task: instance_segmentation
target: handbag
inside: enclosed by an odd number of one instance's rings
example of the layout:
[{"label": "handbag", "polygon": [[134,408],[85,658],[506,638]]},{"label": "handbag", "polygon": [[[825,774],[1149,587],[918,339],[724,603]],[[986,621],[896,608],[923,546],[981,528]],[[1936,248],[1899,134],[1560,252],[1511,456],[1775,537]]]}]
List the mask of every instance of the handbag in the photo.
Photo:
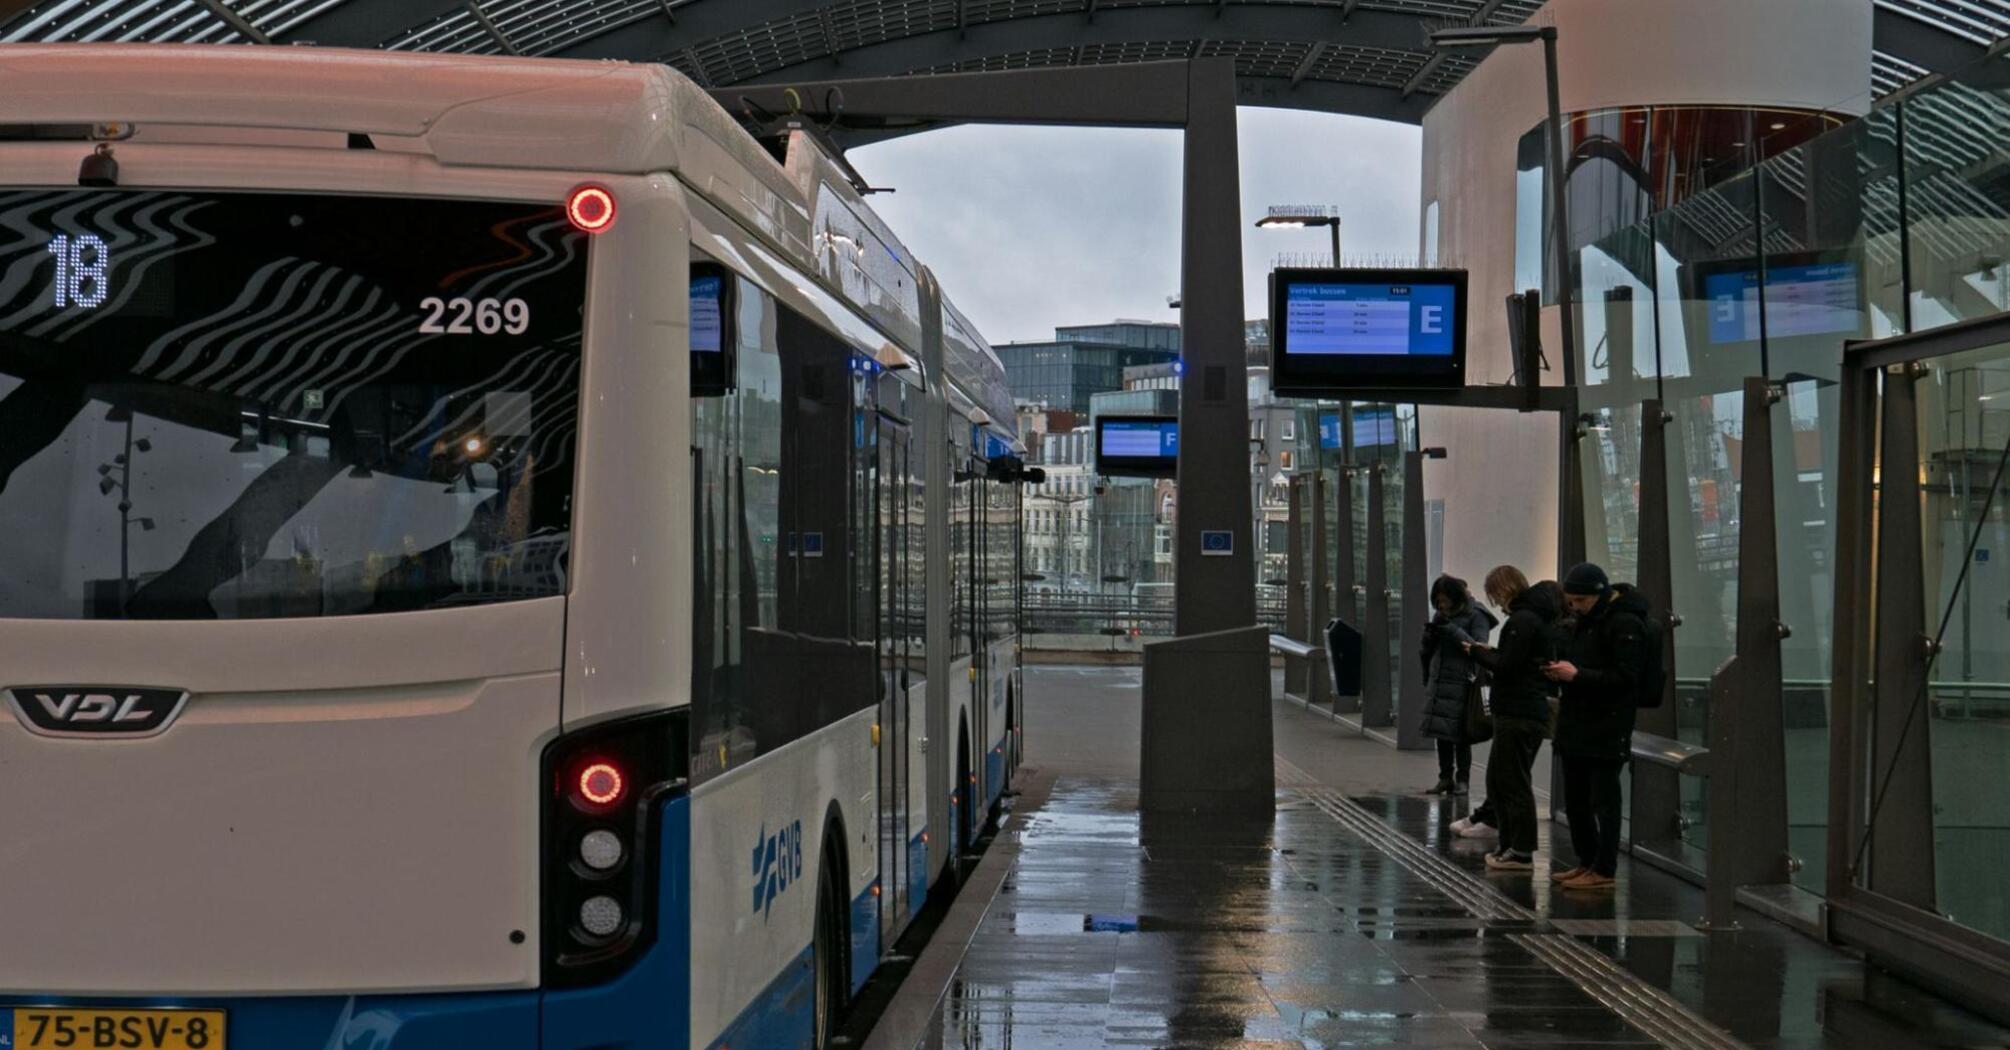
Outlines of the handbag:
[{"label": "handbag", "polygon": [[1485,704],[1480,681],[1476,674],[1468,677],[1464,702],[1462,742],[1468,744],[1484,743],[1494,736],[1494,721]]}]

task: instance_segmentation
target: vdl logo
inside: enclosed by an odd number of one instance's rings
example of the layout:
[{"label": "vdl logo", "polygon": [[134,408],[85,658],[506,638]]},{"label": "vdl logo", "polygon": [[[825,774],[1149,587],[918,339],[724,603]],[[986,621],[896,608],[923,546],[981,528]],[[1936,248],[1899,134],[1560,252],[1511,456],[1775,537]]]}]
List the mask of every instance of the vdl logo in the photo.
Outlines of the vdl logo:
[{"label": "vdl logo", "polygon": [[161,733],[174,721],[187,701],[188,693],[178,690],[92,686],[40,686],[7,689],[9,701],[18,718],[30,731],[47,736],[70,737],[144,737]]},{"label": "vdl logo", "polygon": [[751,870],[754,880],[752,895],[752,912],[761,913],[765,921],[777,897],[802,876],[803,860],[801,821],[794,821],[781,827],[772,835],[768,834],[764,823],[752,851]]}]

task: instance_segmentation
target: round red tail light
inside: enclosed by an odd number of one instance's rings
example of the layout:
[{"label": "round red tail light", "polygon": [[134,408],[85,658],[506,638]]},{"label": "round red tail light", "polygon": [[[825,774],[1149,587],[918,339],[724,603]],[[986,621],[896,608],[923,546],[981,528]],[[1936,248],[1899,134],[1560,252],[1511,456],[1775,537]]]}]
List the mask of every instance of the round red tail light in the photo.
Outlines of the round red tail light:
[{"label": "round red tail light", "polygon": [[621,772],[616,766],[606,762],[596,762],[585,767],[579,774],[577,785],[580,796],[593,805],[604,806],[613,804],[621,798],[625,789],[625,782]]},{"label": "round red tail light", "polygon": [[578,187],[569,194],[566,205],[566,212],[569,219],[578,229],[590,233],[597,233],[608,229],[614,223],[616,212],[615,200],[609,190],[591,184]]}]

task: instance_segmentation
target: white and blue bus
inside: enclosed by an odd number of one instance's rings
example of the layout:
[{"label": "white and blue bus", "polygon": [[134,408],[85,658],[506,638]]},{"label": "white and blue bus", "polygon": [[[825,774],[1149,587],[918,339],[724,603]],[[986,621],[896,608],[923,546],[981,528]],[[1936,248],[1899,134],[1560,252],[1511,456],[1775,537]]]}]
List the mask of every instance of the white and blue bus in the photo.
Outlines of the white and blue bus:
[{"label": "white and blue bus", "polygon": [[1017,621],[1019,464],[1003,370],[985,342],[806,134],[758,143],[700,89],[661,66],[272,48],[0,46],[0,703],[0,1047],[184,1050],[824,1046],[850,1001],[993,814],[1020,757]]}]

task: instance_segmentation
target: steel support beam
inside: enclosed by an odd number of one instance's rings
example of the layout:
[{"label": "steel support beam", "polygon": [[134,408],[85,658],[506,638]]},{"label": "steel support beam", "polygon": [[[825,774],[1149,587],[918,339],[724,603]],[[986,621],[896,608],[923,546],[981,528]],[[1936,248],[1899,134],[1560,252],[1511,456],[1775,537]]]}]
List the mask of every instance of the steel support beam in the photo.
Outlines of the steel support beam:
[{"label": "steel support beam", "polygon": [[[1669,606],[1673,583],[1670,538],[1670,491],[1666,436],[1673,418],[1658,399],[1641,403],[1639,478],[1637,583],[1652,605],[1649,615],[1660,618],[1665,627],[1662,660],[1668,673],[1660,707],[1639,710],[1635,726],[1639,731],[1670,739],[1679,739],[1673,615]],[[1645,763],[1634,763],[1629,797],[1632,841],[1637,846],[1680,841],[1680,773],[1673,768]],[[1664,846],[1658,851],[1673,855],[1675,848]]]},{"label": "steel support beam", "polygon": [[1389,727],[1394,716],[1390,644],[1389,600],[1391,596],[1387,579],[1385,466],[1378,462],[1366,467],[1368,488],[1365,555],[1365,598],[1361,629],[1363,637],[1361,723],[1364,729]]},{"label": "steel support beam", "polygon": [[463,6],[485,32],[507,55],[520,55],[521,51],[489,16],[477,0],[464,0]]},{"label": "steel support beam", "polygon": [[1981,61],[1987,54],[1987,47],[1889,8],[1879,6],[1873,9],[1873,46],[1877,50],[1933,72],[1945,73]]},{"label": "steel support beam", "polygon": [[[1176,629],[1179,634],[1203,634],[1255,623],[1251,504],[1247,478],[1248,407],[1243,338],[1238,152],[1232,63],[1223,58],[1190,63],[1184,153],[1181,319],[1183,378],[1179,392],[1181,432],[1177,465],[1181,510],[1176,522]],[[1203,539],[1225,533],[1231,544],[1226,555],[1203,549]]]},{"label": "steel support beam", "polygon": [[226,3],[225,0],[199,0],[202,6],[227,23],[236,32],[257,44],[265,45],[273,43],[268,36]]},{"label": "steel support beam", "polygon": [[1924,911],[1935,911],[1936,887],[1930,736],[1926,686],[1930,660],[1923,559],[1923,537],[1916,383],[1924,370],[1903,364],[1884,373],[1876,546],[1875,686],[1872,694],[1869,791],[1872,804],[1868,851],[1869,887],[1879,894]]},{"label": "steel support beam", "polygon": [[1745,380],[1739,507],[1740,520],[1736,639],[1735,654],[1713,675],[1710,712],[1709,841],[1705,924],[1712,930],[1736,929],[1735,901],[1740,887],[1789,883],[1781,643],[1788,629],[1780,622],[1772,417],[1782,393],[1762,376]]},{"label": "steel support beam", "polygon": [[1429,592],[1432,581],[1428,578],[1423,485],[1424,452],[1410,449],[1403,454],[1404,486],[1402,497],[1402,577],[1400,591],[1400,630],[1396,639],[1395,672],[1399,684],[1396,723],[1397,748],[1406,750],[1423,749],[1434,746],[1422,733],[1425,706],[1430,698],[1418,667],[1411,661],[1430,615]]},{"label": "steel support beam", "polygon": [[[1275,803],[1267,636],[1256,623],[1252,496],[1248,483],[1248,411],[1244,345],[1236,94],[1232,61],[1205,59],[1186,65],[1181,289],[1182,376],[1177,471],[1181,506],[1175,525],[1175,640],[1146,647],[1140,785],[1140,810],[1270,813]],[[1255,637],[1255,658],[1244,658],[1245,637]],[[1192,674],[1204,653],[1217,663]]]},{"label": "steel support beam", "polygon": [[[787,114],[800,98],[806,115],[822,120],[837,116],[862,120],[1177,127],[1188,123],[1189,62],[1171,62],[949,74],[927,77],[876,77],[783,84],[743,84],[712,91],[714,98],[736,113],[743,99],[774,113]],[[826,100],[842,99],[840,114],[823,111]]]}]

